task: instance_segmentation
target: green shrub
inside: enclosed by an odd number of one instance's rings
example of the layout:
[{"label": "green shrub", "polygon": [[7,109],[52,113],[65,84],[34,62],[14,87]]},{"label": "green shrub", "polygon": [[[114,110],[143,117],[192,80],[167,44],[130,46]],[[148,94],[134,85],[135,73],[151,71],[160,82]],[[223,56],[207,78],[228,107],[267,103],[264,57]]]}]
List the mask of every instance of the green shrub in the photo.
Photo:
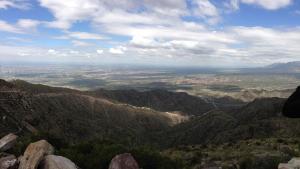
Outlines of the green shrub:
[{"label": "green shrub", "polygon": [[170,159],[161,155],[158,151],[151,147],[146,146],[134,148],[131,148],[124,145],[115,143],[111,141],[104,141],[94,140],[96,141],[91,141],[78,144],[66,147],[57,151],[58,154],[66,157],[70,159],[74,162],[81,168],[88,169],[92,169],[96,168],[101,169],[107,169],[112,158],[116,155],[124,153],[131,153],[137,161],[140,167],[144,169],[179,169],[182,163],[173,161]]},{"label": "green shrub", "polygon": [[277,168],[280,162],[282,162],[282,157],[272,156],[267,156],[269,155],[262,157],[246,156],[240,159],[239,163],[240,167],[240,169],[272,169]]}]

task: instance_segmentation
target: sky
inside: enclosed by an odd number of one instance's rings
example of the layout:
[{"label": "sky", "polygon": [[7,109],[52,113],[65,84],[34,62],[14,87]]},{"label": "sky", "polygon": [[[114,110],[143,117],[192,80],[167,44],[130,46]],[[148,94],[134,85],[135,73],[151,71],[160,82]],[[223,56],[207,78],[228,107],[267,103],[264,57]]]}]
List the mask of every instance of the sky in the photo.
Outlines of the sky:
[{"label": "sky", "polygon": [[0,62],[75,63],[109,64],[138,64],[213,67],[244,67],[261,66],[281,62],[300,61],[300,0],[0,0]]}]

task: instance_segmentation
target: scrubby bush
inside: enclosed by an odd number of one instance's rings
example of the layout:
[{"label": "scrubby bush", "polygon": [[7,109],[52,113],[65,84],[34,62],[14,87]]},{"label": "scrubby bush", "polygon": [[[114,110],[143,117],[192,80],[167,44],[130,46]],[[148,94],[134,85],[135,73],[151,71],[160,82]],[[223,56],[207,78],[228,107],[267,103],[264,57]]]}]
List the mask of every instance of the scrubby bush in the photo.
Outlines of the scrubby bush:
[{"label": "scrubby bush", "polygon": [[109,140],[103,140],[97,139],[89,141],[84,141],[80,143],[74,144],[69,144],[65,141],[54,135],[47,133],[39,133],[34,135],[30,134],[21,136],[18,141],[14,148],[9,152],[18,156],[23,154],[26,148],[30,143],[35,142],[42,139],[46,140],[55,147],[56,153],[58,155],[64,156],[70,159],[75,163],[81,168],[88,169],[92,169],[96,168],[101,169],[107,169],[112,158],[118,154],[127,153],[131,153],[137,161],[140,167],[144,169],[181,169],[183,163],[179,161],[172,160],[169,158],[160,154],[160,151],[150,146],[131,147],[126,144]]},{"label": "scrubby bush", "polygon": [[124,145],[115,143],[111,141],[104,141],[94,140],[96,141],[91,141],[78,144],[66,147],[57,151],[59,154],[68,158],[75,162],[80,168],[88,169],[92,169],[96,168],[101,169],[107,169],[112,158],[116,155],[124,153],[131,153],[137,161],[140,167],[144,169],[177,169],[181,168],[181,162],[176,162],[168,158],[163,156],[156,150],[152,147],[146,146],[131,148]]},{"label": "scrubby bush", "polygon": [[276,156],[270,156],[256,157],[249,155],[250,156],[246,156],[240,159],[239,164],[240,165],[240,169],[272,169],[277,168],[279,163],[282,162],[282,157]]},{"label": "scrubby bush", "polygon": [[76,163],[80,168],[89,169],[96,168],[103,169],[107,169],[109,165],[110,160],[117,154],[123,153],[126,152],[126,148],[125,148],[121,145],[112,143],[109,141],[101,141],[103,142],[97,141],[88,141],[90,142],[85,142],[70,146],[61,149],[57,151],[58,154],[66,157],[70,159]]}]

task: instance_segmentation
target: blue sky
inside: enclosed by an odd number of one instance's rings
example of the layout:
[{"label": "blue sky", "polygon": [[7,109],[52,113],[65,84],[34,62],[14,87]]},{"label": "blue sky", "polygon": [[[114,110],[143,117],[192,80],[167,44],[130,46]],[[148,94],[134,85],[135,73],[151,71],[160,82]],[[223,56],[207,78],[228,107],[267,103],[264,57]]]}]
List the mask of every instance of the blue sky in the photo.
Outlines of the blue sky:
[{"label": "blue sky", "polygon": [[294,0],[121,0],[70,0],[66,1],[56,0],[0,0],[0,61],[18,62],[23,61],[33,62],[96,63],[119,63],[194,66],[217,67],[236,67],[261,66],[279,62],[300,61],[300,50],[298,46],[300,42],[300,1]]}]

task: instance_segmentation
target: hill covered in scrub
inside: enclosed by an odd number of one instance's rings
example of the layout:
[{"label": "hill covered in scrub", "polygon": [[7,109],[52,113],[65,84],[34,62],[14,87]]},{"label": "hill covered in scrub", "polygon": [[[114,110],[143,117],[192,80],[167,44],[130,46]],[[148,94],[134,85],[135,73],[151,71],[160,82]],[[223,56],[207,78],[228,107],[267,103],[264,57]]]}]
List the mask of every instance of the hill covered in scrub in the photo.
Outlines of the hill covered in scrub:
[{"label": "hill covered in scrub", "polygon": [[179,111],[184,113],[188,115],[192,115],[197,116],[205,113],[213,109],[225,109],[229,107],[237,107],[245,104],[244,102],[227,97],[218,98],[196,97],[183,92],[172,92],[165,90],[159,89],[148,91],[124,90],[107,90],[102,89],[94,91],[88,93],[97,97],[102,97],[110,99],[140,107],[148,107],[156,110],[163,111]]},{"label": "hill covered in scrub", "polygon": [[282,138],[296,138],[300,137],[300,127],[298,119],[289,119],[281,115],[281,110],[286,99],[274,98],[265,98],[263,99],[258,99],[237,110],[234,110],[229,112],[219,111],[211,111],[201,116],[195,117],[190,120],[175,126],[168,130],[164,134],[166,137],[166,144],[177,145],[202,144],[217,144],[237,142],[237,141],[251,139]]},{"label": "hill covered in scrub", "polygon": [[[0,79],[0,115],[1,119],[0,128],[0,137],[8,133],[19,133],[21,142],[14,151],[21,152],[24,148],[25,143],[42,139],[46,139],[58,148],[58,152],[87,169],[93,168],[82,159],[87,152],[98,158],[104,154],[110,154],[104,161],[106,162],[118,153],[125,153],[125,151],[135,151],[162,161],[158,161],[154,160],[155,166],[164,166],[159,164],[164,160],[168,161],[168,166],[176,166],[180,168],[195,166],[205,163],[212,163],[218,166],[215,162],[219,160],[210,147],[212,147],[233,153],[234,146],[245,146],[247,141],[251,144],[256,144],[259,139],[259,148],[271,153],[273,147],[268,143],[271,139],[272,144],[284,144],[297,153],[297,141],[300,145],[300,125],[299,120],[286,118],[281,115],[281,111],[286,99],[278,98],[261,98],[248,103],[228,99],[216,105],[218,99],[211,99],[207,100],[186,94],[159,90],[140,92],[132,90],[123,90],[112,91],[106,90],[84,91],[62,88],[58,88],[37,84],[31,84],[20,80],[9,82]],[[226,163],[235,164],[236,161],[248,163],[250,159],[241,159],[240,154],[234,153],[233,157],[224,159]],[[276,157],[276,162],[272,157],[272,165],[283,162],[294,155],[290,151],[287,158],[283,153]],[[183,159],[177,154],[184,153],[193,154]],[[108,145],[110,153],[103,152]],[[247,151],[245,147],[239,151],[243,153]],[[280,153],[281,149],[275,147],[275,151]],[[221,103],[225,105],[236,105],[221,107]],[[250,160],[257,159],[255,154]],[[203,147],[199,156],[199,147]],[[183,161],[192,160],[187,164]]]},{"label": "hill covered in scrub", "polygon": [[54,87],[50,87],[45,85],[37,84],[32,84],[25,81],[20,80],[16,80],[11,82],[18,88],[24,91],[35,94],[50,93],[74,93],[86,95],[91,96],[97,98],[101,98],[109,100],[115,103],[123,103],[139,107],[145,107],[153,109],[159,111],[179,111],[187,115],[193,115],[197,116],[207,112],[213,109],[224,109],[233,108],[245,105],[245,102],[228,97],[212,98],[204,98],[193,96],[183,92],[171,92],[166,90],[158,89],[153,90],[149,91],[139,91],[130,89],[128,90],[110,90],[100,89],[93,91],[81,91],[65,88]]},{"label": "hill covered in scrub", "polygon": [[[135,142],[139,142],[141,138],[145,139],[151,135],[150,133],[163,130],[189,118],[176,112],[161,112],[149,109],[132,106],[127,104],[115,103],[103,98],[94,97],[82,94],[78,91],[72,92],[65,90],[36,85],[32,85],[33,92],[19,88],[13,84],[3,82],[3,89],[0,93],[1,104],[1,116],[3,120],[3,132],[14,132],[28,128],[37,131],[47,132],[60,138],[75,142],[82,139],[105,138],[128,139]],[[41,88],[48,90],[41,92]],[[37,86],[37,90],[33,89]]]},{"label": "hill covered in scrub", "polygon": [[147,143],[170,146],[184,144],[195,144],[220,143],[255,138],[262,138],[287,136],[300,136],[298,121],[282,117],[281,110],[285,99],[277,98],[267,98],[257,99],[247,104],[231,100],[222,101],[232,104],[237,105],[230,109],[219,107],[215,107],[213,103],[201,98],[189,95],[185,93],[178,93],[159,90],[140,92],[132,90],[124,90],[110,91],[106,90],[86,91],[82,91],[31,84],[23,81],[15,81],[11,82],[1,81],[1,110],[4,132],[12,132],[28,128],[27,130],[47,132],[60,138],[75,142],[83,138],[87,140],[98,138],[108,138],[125,140],[134,144]]}]

